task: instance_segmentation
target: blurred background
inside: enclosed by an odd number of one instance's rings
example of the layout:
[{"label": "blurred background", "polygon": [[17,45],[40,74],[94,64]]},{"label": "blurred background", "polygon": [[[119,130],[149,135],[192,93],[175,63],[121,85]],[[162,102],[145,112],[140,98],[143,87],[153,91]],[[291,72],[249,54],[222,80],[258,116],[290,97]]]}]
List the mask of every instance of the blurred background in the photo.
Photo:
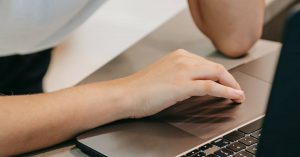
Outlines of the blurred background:
[{"label": "blurred background", "polygon": [[[264,30],[262,38],[265,39],[274,41],[278,41],[280,42],[282,38],[282,31],[284,26],[285,20],[288,15],[289,10],[299,2],[300,2],[299,0],[280,0],[276,3],[279,3],[275,6],[274,4],[274,8],[277,8],[281,6],[284,8],[284,9],[274,13],[275,16],[271,18],[268,17],[268,15],[266,15],[266,20],[267,18],[264,28]],[[277,9],[273,9],[275,10]]]}]

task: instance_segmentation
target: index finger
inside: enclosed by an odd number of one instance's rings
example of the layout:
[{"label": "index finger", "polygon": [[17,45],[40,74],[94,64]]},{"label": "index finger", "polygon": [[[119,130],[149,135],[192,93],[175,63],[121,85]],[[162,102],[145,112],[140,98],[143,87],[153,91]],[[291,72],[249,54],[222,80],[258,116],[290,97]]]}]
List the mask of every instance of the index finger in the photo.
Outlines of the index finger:
[{"label": "index finger", "polygon": [[196,66],[194,70],[195,72],[191,75],[194,75],[191,77],[195,80],[209,80],[216,81],[225,86],[231,87],[236,89],[240,90],[241,88],[239,84],[231,74],[222,66],[218,64],[210,64],[202,65],[204,64],[200,64]]},{"label": "index finger", "polygon": [[[202,69],[197,70],[195,77],[197,77],[194,79],[207,79],[215,81],[218,81],[220,84],[240,90],[241,88],[239,84],[235,79],[227,70],[224,66],[221,65],[213,62],[202,57],[184,50],[181,51],[187,52],[185,54],[185,55],[190,58],[196,60],[194,61],[199,62],[199,68],[201,68]],[[200,62],[205,62],[207,66],[205,66]],[[207,70],[203,69],[203,68],[207,68]]]}]

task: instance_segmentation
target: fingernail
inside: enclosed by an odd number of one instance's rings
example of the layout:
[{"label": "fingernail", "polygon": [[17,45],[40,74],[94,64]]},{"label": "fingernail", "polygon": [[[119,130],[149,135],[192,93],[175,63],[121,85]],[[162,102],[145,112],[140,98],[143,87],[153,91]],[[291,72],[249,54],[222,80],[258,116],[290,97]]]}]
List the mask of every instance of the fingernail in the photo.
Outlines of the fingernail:
[{"label": "fingernail", "polygon": [[237,101],[240,103],[244,101],[245,99],[244,91],[240,90],[235,90],[235,93],[239,98]]},{"label": "fingernail", "polygon": [[243,94],[245,93],[241,90],[234,90],[235,94],[241,96],[245,95]]}]

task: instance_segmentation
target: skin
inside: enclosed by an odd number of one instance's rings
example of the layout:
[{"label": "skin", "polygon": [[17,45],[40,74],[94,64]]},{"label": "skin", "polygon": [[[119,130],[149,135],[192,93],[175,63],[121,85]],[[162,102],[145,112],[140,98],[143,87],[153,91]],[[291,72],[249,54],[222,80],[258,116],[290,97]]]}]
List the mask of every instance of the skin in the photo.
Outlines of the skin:
[{"label": "skin", "polygon": [[245,98],[244,94],[239,85],[230,73],[221,65],[212,62],[183,50],[177,50],[141,71],[127,77],[115,80],[90,84],[71,88],[56,92],[44,94],[23,96],[6,96],[0,97],[0,121],[2,128],[0,134],[0,156],[7,156],[49,146],[73,137],[78,133],[117,120],[127,118],[139,118],[155,114],[179,101],[195,96],[200,96],[209,95],[231,99],[241,103]]},{"label": "skin", "polygon": [[[0,96],[0,122],[1,126],[0,137],[0,156],[9,156],[47,147],[74,137],[78,133],[118,120],[128,118],[139,118],[152,115],[178,102],[193,96],[201,96],[208,95],[227,98],[239,102],[245,101],[245,96],[239,85],[230,73],[221,65],[212,62],[188,52],[184,50],[179,49],[144,69],[132,75],[122,78],[105,82],[101,82],[79,86],[51,93],[19,96]],[[238,0],[226,0],[222,1],[212,0],[190,0],[189,2],[192,14],[198,27],[211,39],[218,49],[228,56],[235,57],[242,55],[257,40],[260,33],[261,33],[263,2],[258,0],[244,1],[240,4]],[[223,16],[219,18],[214,12],[215,10]],[[239,44],[235,43],[239,40]]]},{"label": "skin", "polygon": [[265,4],[265,0],[199,0],[188,0],[191,13],[195,23],[198,27],[213,43],[217,49],[227,56],[233,58],[242,56],[246,54],[247,52],[260,37],[261,37],[262,31]]}]

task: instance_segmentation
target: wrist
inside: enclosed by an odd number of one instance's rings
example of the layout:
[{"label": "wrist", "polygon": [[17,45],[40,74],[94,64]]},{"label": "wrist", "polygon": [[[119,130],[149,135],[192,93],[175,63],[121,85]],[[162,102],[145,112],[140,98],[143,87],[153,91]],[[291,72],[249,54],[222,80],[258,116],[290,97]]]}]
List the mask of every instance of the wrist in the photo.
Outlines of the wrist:
[{"label": "wrist", "polygon": [[124,119],[129,117],[128,102],[129,98],[126,95],[126,89],[123,88],[123,85],[114,80],[112,81],[103,82],[97,83],[93,83],[76,87],[69,89],[71,91],[66,93],[70,94],[73,90],[74,95],[73,99],[74,103],[72,104],[74,112],[76,112],[77,117],[77,121],[80,127],[81,131],[90,129],[109,123],[119,120]]},{"label": "wrist", "polygon": [[126,81],[122,79],[118,79],[116,80],[115,80],[93,84],[95,93],[92,94],[96,95],[96,101],[95,103],[97,108],[103,112],[110,114],[112,121],[129,118],[131,117],[131,108],[133,101],[132,96]]}]

